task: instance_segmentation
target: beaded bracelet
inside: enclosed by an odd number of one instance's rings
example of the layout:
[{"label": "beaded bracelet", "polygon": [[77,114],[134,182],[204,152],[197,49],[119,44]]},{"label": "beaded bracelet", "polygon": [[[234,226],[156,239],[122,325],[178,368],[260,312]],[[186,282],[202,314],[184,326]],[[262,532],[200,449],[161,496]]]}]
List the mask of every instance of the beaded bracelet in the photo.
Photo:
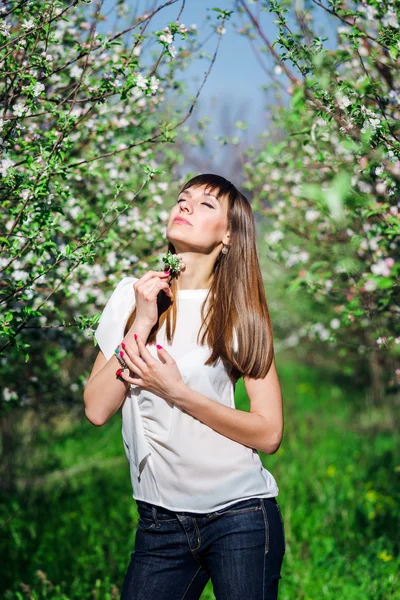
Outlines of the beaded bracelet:
[{"label": "beaded bracelet", "polygon": [[119,355],[120,351],[119,347],[117,346],[114,352],[114,354],[121,365],[124,369],[128,369],[129,371],[129,368],[125,360]]}]

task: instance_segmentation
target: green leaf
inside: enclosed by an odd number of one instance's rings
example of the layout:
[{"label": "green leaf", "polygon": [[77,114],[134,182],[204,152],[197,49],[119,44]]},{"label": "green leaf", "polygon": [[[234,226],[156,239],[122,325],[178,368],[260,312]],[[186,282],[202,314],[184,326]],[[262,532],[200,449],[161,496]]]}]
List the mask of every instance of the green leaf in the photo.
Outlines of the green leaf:
[{"label": "green leaf", "polygon": [[392,279],[387,277],[383,277],[378,280],[378,287],[381,289],[388,289],[392,287],[393,287],[393,283],[394,283]]},{"label": "green leaf", "polygon": [[351,178],[349,173],[345,172],[341,172],[334,178],[332,186],[328,189],[324,191],[324,196],[332,218],[339,221],[344,219],[344,201],[351,187]]}]

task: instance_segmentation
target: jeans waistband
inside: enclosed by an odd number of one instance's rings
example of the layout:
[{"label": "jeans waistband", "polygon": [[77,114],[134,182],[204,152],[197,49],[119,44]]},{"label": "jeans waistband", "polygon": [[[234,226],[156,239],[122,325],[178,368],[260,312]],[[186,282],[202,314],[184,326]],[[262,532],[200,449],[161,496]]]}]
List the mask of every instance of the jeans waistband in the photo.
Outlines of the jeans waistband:
[{"label": "jeans waistband", "polygon": [[270,501],[277,504],[277,501],[275,497],[269,497],[265,498],[252,498],[240,500],[230,505],[223,509],[210,510],[209,513],[201,513],[186,511],[173,511],[162,506],[161,506],[141,500],[135,500],[139,508],[142,507],[146,508],[151,511],[154,518],[158,515],[170,516],[172,519],[177,513],[198,518],[207,516],[207,514],[214,512],[217,510],[229,510],[229,508],[233,508],[240,503],[249,501],[260,502],[260,500],[265,500]]}]

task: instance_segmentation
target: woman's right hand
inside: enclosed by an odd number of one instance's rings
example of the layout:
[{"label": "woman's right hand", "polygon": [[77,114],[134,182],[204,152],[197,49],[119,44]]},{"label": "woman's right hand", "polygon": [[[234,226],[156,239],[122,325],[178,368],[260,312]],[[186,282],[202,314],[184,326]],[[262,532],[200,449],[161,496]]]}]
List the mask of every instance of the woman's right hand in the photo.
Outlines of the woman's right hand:
[{"label": "woman's right hand", "polygon": [[156,323],[159,317],[158,313],[157,296],[162,289],[173,301],[173,296],[168,281],[171,273],[153,271],[149,271],[133,284],[136,301],[136,316],[135,320],[153,327]]}]

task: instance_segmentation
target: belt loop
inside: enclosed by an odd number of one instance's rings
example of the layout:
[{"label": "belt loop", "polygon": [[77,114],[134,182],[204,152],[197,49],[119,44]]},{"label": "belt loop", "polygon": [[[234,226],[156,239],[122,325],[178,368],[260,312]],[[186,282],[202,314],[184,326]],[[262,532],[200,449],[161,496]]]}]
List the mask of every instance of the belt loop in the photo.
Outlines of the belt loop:
[{"label": "belt loop", "polygon": [[157,507],[154,505],[152,505],[152,513],[153,519],[157,527],[158,522],[157,519]]}]

